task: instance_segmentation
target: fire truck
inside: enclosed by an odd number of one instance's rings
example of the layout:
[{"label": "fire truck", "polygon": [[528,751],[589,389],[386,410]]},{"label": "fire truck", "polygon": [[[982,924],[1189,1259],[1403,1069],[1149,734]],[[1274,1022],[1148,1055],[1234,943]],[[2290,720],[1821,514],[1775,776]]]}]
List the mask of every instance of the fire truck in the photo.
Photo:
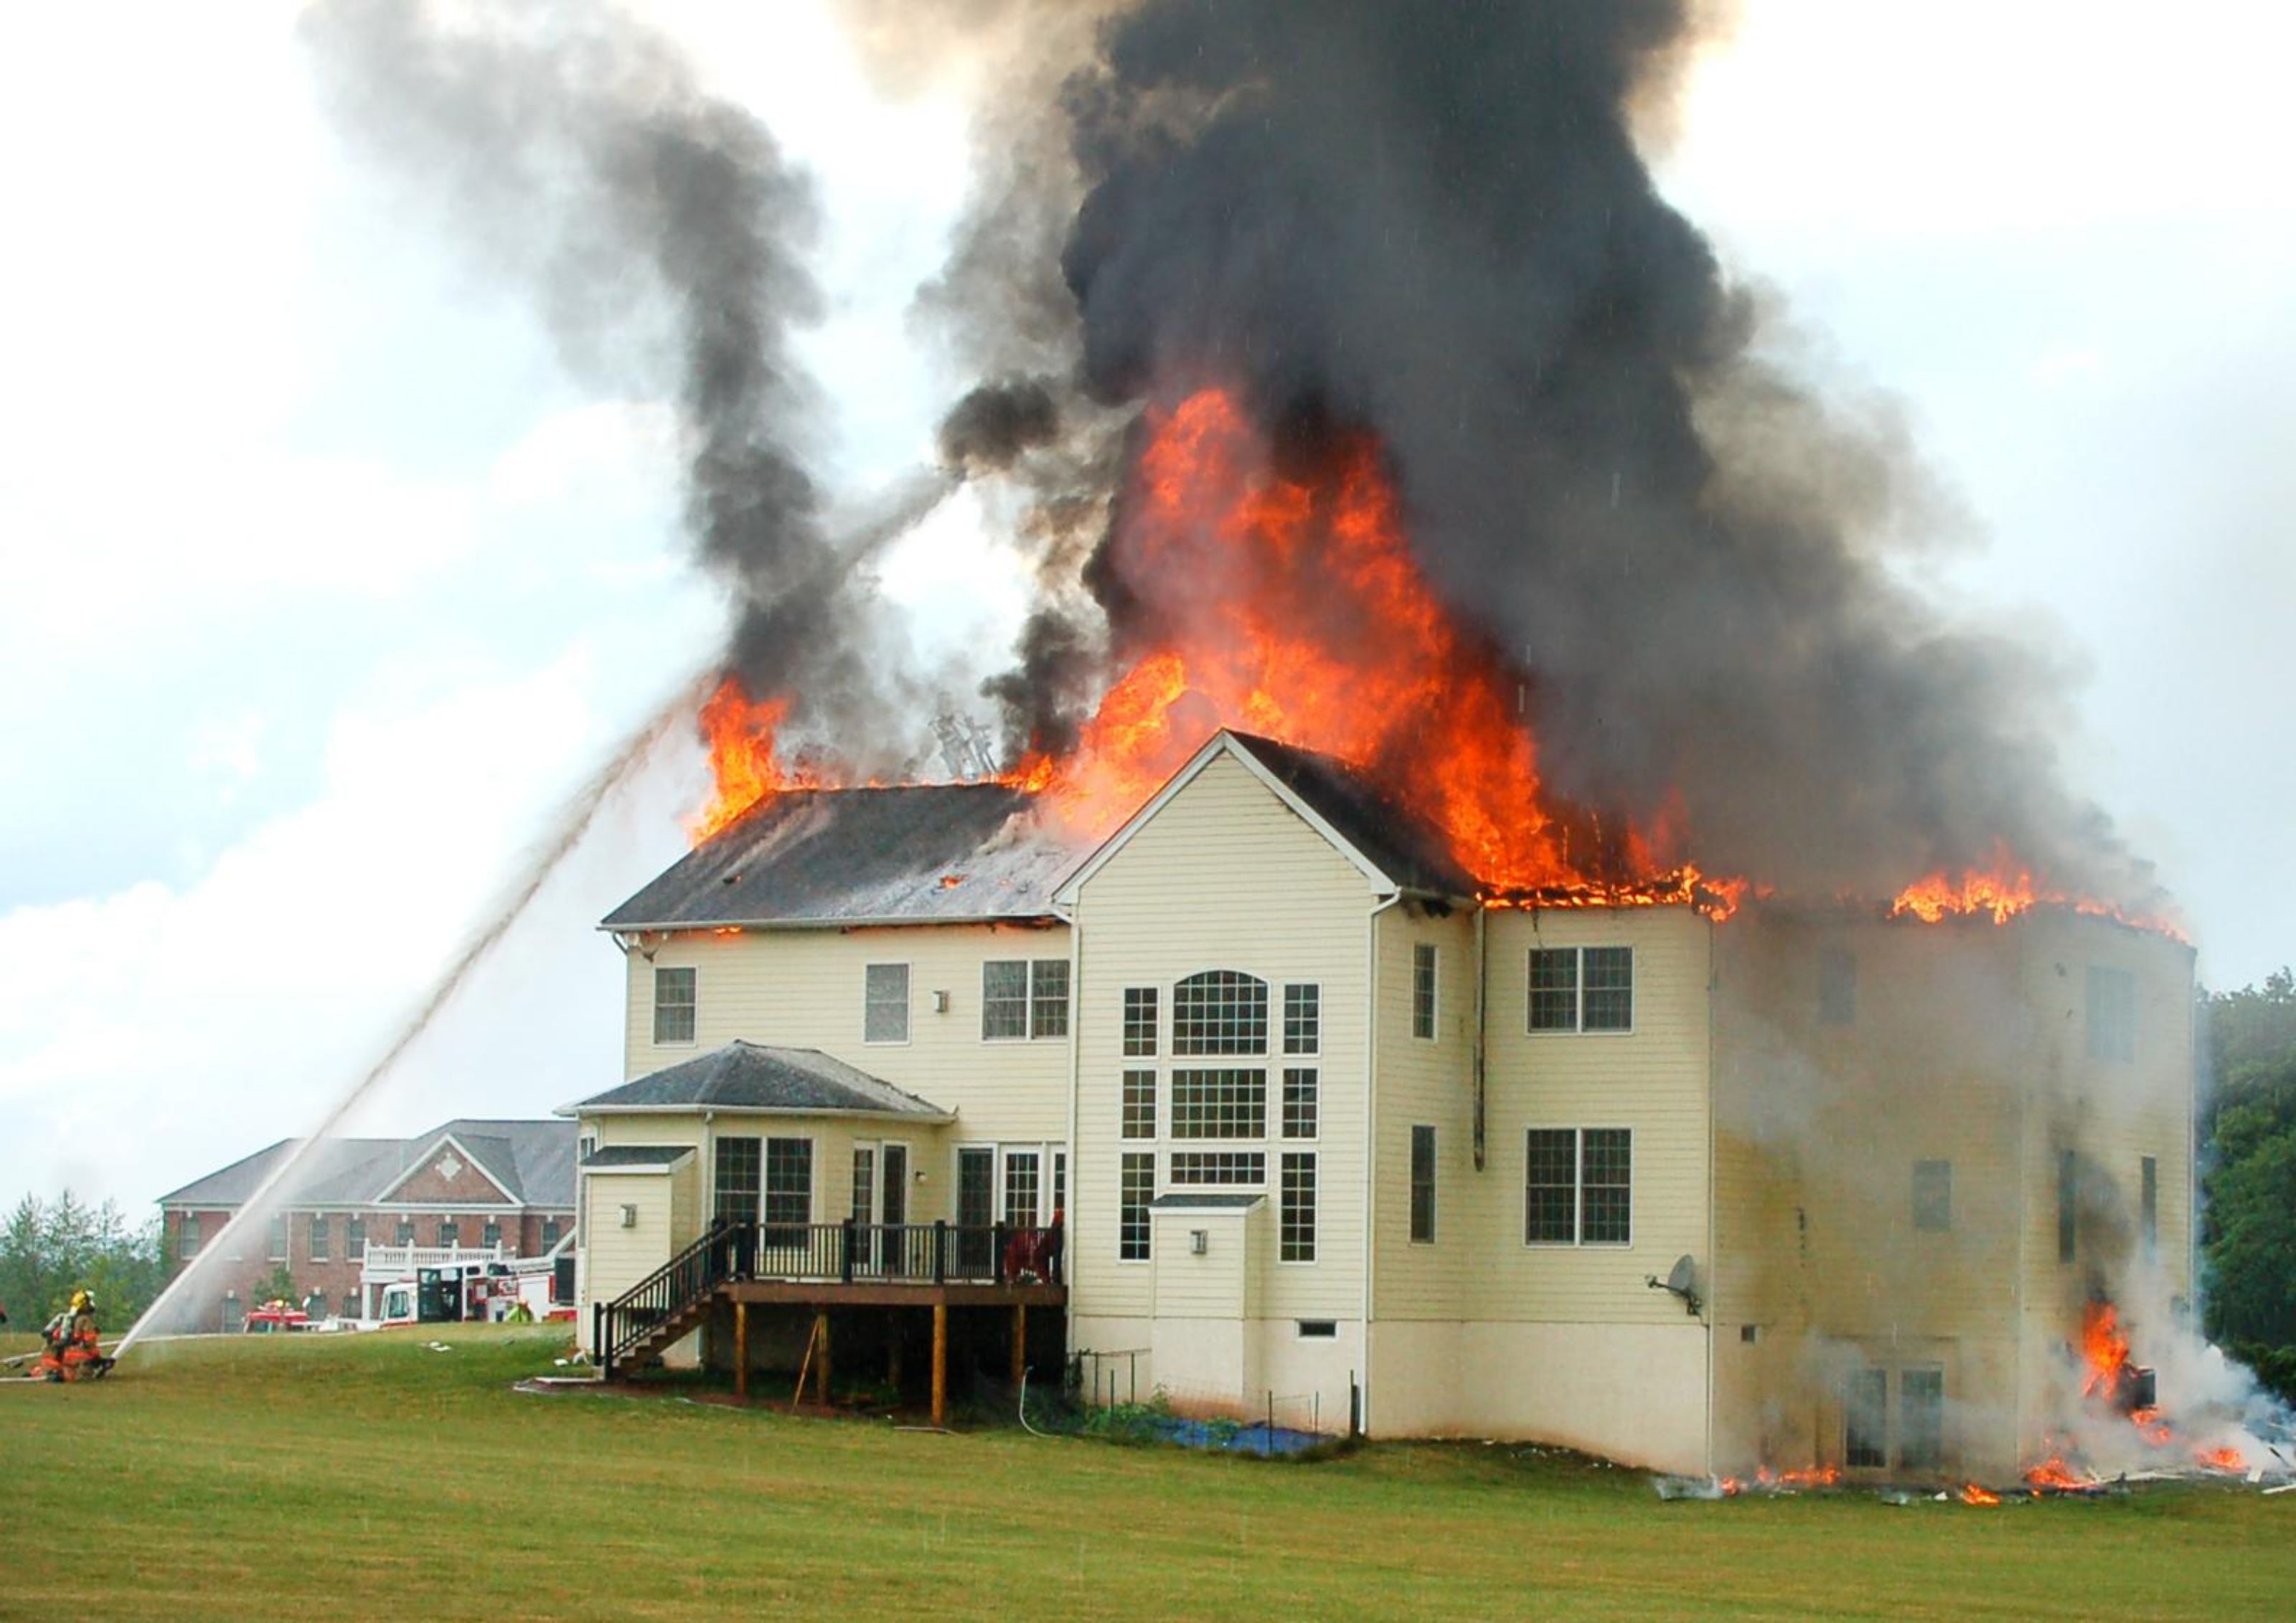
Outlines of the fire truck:
[{"label": "fire truck", "polygon": [[549,1319],[571,1320],[574,1316],[572,1268],[571,1255],[472,1266],[417,1268],[411,1276],[381,1286],[379,1326],[501,1321],[521,1316],[538,1322]]}]

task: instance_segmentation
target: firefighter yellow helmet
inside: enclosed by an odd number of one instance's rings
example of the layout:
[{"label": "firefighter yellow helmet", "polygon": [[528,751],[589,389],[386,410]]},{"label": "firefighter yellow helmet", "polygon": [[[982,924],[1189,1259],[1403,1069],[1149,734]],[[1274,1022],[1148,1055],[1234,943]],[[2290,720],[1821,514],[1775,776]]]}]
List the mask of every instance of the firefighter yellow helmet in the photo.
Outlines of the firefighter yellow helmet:
[{"label": "firefighter yellow helmet", "polygon": [[79,1312],[92,1310],[94,1305],[94,1299],[91,1292],[85,1289],[81,1289],[75,1291],[71,1299],[71,1307],[74,1312]]}]

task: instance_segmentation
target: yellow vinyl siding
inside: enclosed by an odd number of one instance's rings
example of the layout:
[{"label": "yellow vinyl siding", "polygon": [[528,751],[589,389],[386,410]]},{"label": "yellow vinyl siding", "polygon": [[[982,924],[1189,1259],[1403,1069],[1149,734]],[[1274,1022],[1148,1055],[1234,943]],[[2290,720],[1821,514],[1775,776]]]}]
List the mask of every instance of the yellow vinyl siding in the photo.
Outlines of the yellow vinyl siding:
[{"label": "yellow vinyl siding", "polygon": [[[1383,911],[1377,919],[1377,1098],[1374,1175],[1377,1183],[1374,1318],[1460,1318],[1466,1280],[1480,1266],[1495,1242],[1490,1197],[1477,1185],[1495,1175],[1473,1170],[1472,1121],[1476,930],[1470,912],[1432,916],[1414,906]],[[1412,1128],[1427,1125],[1436,1129],[1436,1228],[1432,1244],[1410,1240]],[[1414,950],[1423,942],[1437,947],[1438,990],[1436,1035],[1431,1041],[1413,1033]]]},{"label": "yellow vinyl siding", "polygon": [[[1117,1260],[1118,1159],[1128,1151],[1155,1151],[1160,1191],[1168,1136],[1150,1146],[1120,1139],[1120,1074],[1131,1062],[1160,1070],[1159,1133],[1168,1134],[1169,1029],[1174,983],[1201,970],[1238,969],[1267,981],[1270,994],[1269,1119],[1268,1159],[1267,1215],[1251,1243],[1264,1250],[1260,1307],[1271,1317],[1353,1318],[1362,1305],[1368,915],[1375,898],[1365,877],[1242,764],[1226,757],[1211,761],[1082,885],[1075,914],[1084,947],[1077,1022],[1078,1046],[1071,1279],[1080,1316],[1132,1317],[1152,1312],[1162,1259],[1139,1265]],[[1285,1151],[1312,1150],[1317,1156],[1317,1255],[1312,1265],[1276,1261],[1277,1171]],[[1318,1072],[1318,1138],[1292,1145],[1275,1136],[1281,1116],[1282,1072],[1287,1064],[1313,1063]],[[1319,986],[1321,1051],[1309,1062],[1281,1053],[1282,988],[1291,981]],[[1122,990],[1134,985],[1158,988],[1161,1034],[1155,1060],[1128,1062],[1121,1051]],[[1206,1066],[1262,1062],[1204,1059]]]},{"label": "yellow vinyl siding", "polygon": [[[1468,1319],[1678,1324],[1685,1318],[1679,1300],[1645,1287],[1647,1275],[1663,1276],[1686,1253],[1709,1266],[1709,922],[1685,906],[1494,911],[1487,923],[1487,1165],[1468,1182],[1462,1214],[1485,1253],[1467,1276],[1462,1308]],[[1523,1238],[1527,1132],[1530,1128],[1629,1128],[1632,1132],[1631,1242],[1628,1245],[1526,1246]],[[1633,948],[1634,1029],[1627,1033],[1531,1033],[1527,1030],[1529,953],[1532,947],[1626,947]]]},{"label": "yellow vinyl siding", "polygon": [[[709,1053],[733,1040],[821,1050],[960,1116],[967,1136],[1009,1141],[1065,1139],[1069,1042],[1064,1038],[986,1042],[981,1037],[982,964],[989,960],[1070,958],[1067,926],[920,925],[845,930],[761,930],[730,935],[693,931],[661,945],[651,962],[636,952],[628,955],[625,1077],[633,1078]],[[910,964],[910,1040],[904,1044],[864,1042],[865,966],[875,962]],[[687,965],[696,969],[696,1040],[691,1045],[653,1044],[653,970]],[[947,993],[947,1012],[935,1012],[934,993]]]}]

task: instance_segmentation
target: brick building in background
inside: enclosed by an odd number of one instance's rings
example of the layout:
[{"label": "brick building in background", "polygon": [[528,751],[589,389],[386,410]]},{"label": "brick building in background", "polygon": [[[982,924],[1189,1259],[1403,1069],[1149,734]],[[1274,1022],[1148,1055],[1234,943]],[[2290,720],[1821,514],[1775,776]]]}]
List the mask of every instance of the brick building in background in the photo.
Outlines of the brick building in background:
[{"label": "brick building in background", "polygon": [[160,1197],[166,1252],[173,1274],[219,1242],[229,1250],[202,1300],[185,1304],[178,1321],[186,1327],[236,1329],[250,1307],[274,1295],[277,1269],[286,1268],[297,1306],[356,1318],[374,1314],[373,1287],[413,1265],[472,1265],[548,1255],[570,1239],[575,1214],[575,1127],[566,1120],[499,1120],[463,1119],[406,1139],[354,1138],[325,1143],[291,1178],[266,1223],[223,1236],[226,1225],[301,1140],[283,1140]]}]

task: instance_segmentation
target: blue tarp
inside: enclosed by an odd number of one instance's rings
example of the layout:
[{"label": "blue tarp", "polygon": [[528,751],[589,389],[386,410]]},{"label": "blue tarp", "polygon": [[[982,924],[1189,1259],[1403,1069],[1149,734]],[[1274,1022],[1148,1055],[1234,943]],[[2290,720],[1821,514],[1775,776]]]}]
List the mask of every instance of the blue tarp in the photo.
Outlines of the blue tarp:
[{"label": "blue tarp", "polygon": [[1233,1428],[1218,1422],[1176,1419],[1158,1422],[1157,1430],[1168,1440],[1185,1447],[1267,1456],[1303,1453],[1332,1439],[1314,1434],[1261,1423]]}]

